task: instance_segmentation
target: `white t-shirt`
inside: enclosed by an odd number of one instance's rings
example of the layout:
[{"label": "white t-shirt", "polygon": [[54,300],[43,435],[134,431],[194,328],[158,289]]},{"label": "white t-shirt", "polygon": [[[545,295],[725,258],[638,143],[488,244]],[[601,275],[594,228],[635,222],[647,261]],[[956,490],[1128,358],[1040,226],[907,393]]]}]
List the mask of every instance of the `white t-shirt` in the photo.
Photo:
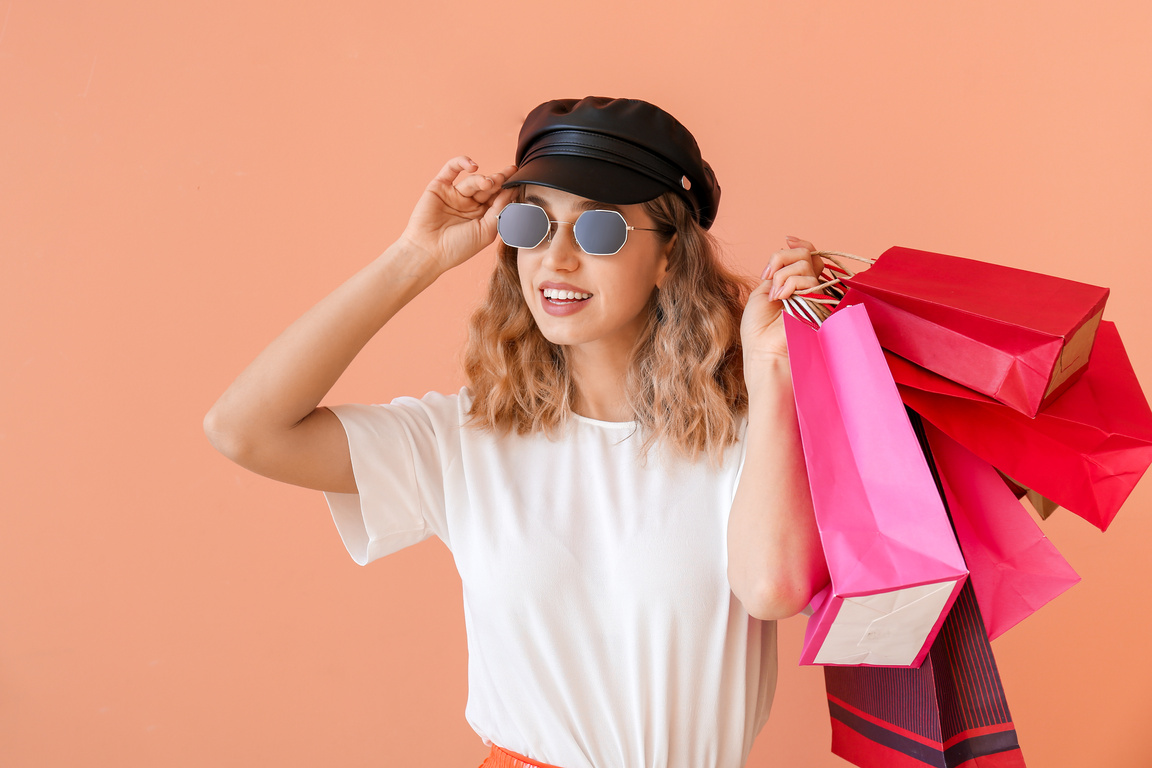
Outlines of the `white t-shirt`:
[{"label": "white t-shirt", "polygon": [[468,722],[485,741],[562,768],[737,768],[744,765],[755,736],[767,718],[776,682],[776,624],[751,618],[732,594],[726,576],[726,526],[743,458],[743,441],[727,450],[720,464],[687,461],[656,451],[642,464],[637,450],[641,439],[634,424],[602,422],[576,416],[560,440],[538,434],[501,436],[465,425],[470,396],[466,388],[459,395],[396,399],[391,405],[333,407],[347,433],[359,494],[326,494],[346,549],[362,565],[435,534],[450,548],[462,580],[469,663]]}]

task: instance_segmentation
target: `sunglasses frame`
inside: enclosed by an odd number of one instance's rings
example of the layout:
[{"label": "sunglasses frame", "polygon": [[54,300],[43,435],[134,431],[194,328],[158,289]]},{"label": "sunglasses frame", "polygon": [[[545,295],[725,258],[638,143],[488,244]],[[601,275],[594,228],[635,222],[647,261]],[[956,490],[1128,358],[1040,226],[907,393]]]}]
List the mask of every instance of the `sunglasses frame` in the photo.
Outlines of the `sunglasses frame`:
[{"label": "sunglasses frame", "polygon": [[[550,219],[546,210],[540,206],[533,203],[515,202],[509,204],[501,211],[500,218],[510,207],[516,206],[536,208],[543,214],[549,225],[546,233],[541,239],[531,246],[519,246],[508,243],[499,231],[499,216],[498,220],[498,233],[502,242],[514,248],[534,249],[546,240],[551,242],[554,230],[553,225],[567,224],[573,227],[573,237],[576,243],[585,254],[595,256],[610,256],[619,253],[627,243],[629,231],[661,231],[656,228],[643,228],[630,225],[620,212],[612,209],[591,209],[581,212],[575,221],[570,222]],[[586,249],[575,232],[575,227],[582,217],[589,213],[604,213],[616,215],[625,225],[625,233],[624,240],[616,250],[608,253],[592,253]]]}]

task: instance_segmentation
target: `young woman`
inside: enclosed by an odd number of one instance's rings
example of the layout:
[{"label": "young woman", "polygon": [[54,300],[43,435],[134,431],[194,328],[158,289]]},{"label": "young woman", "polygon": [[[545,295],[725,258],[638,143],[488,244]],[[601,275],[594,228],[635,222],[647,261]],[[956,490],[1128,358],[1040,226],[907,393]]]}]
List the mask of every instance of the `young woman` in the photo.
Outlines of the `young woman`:
[{"label": "young woman", "polygon": [[[522,127],[515,165],[486,175],[466,156],[450,160],[423,193],[401,237],[374,261],[293,324],[243,372],[209,413],[204,427],[216,448],[241,465],[269,477],[324,491],[351,557],[363,564],[435,534],[450,548],[462,579],[469,654],[468,721],[493,748],[487,766],[734,768],[743,765],[771,704],[776,678],[775,619],[798,613],[826,580],[799,442],[779,300],[816,282],[821,265],[810,244],[793,238],[771,257],[760,284],[750,291],[720,264],[707,229],[714,220],[721,190],[690,133],[666,111],[637,100],[590,98],[548,102],[534,109]],[[442,274],[493,242],[503,239],[486,300],[471,321],[465,368],[470,384],[455,394],[399,399],[388,405],[323,407],[318,404],[367,341],[403,306]]]}]

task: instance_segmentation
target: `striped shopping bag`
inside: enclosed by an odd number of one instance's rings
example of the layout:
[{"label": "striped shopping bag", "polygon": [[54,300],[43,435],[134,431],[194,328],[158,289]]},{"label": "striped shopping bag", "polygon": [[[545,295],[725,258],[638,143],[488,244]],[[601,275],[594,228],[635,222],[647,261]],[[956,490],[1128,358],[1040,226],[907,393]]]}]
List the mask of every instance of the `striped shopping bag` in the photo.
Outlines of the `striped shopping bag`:
[{"label": "striped shopping bag", "polygon": [[921,668],[825,667],[826,689],[832,723],[832,752],[863,768],[1023,768],[1024,762],[989,641],[970,581],[965,584]]}]

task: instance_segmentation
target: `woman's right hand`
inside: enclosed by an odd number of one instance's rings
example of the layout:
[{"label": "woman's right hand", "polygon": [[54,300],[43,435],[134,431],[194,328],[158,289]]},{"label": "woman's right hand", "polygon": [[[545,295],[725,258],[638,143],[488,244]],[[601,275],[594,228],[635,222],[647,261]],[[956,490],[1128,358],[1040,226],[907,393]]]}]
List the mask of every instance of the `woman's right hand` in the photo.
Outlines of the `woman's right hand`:
[{"label": "woman's right hand", "polygon": [[350,493],[357,491],[345,431],[334,414],[318,405],[365,344],[403,307],[447,269],[470,258],[495,239],[497,215],[516,192],[500,188],[514,167],[487,176],[476,173],[478,167],[468,157],[450,160],[422,194],[400,239],[301,317],[267,347],[234,381],[205,418],[205,431],[215,447],[238,464],[270,478],[317,489]]},{"label": "woman's right hand", "polygon": [[493,242],[497,233],[497,219],[504,206],[513,199],[516,190],[500,188],[516,168],[513,164],[499,172],[487,175],[478,173],[478,165],[466,156],[459,156],[448,161],[423,192],[400,239],[433,258],[443,271],[462,263]]}]

